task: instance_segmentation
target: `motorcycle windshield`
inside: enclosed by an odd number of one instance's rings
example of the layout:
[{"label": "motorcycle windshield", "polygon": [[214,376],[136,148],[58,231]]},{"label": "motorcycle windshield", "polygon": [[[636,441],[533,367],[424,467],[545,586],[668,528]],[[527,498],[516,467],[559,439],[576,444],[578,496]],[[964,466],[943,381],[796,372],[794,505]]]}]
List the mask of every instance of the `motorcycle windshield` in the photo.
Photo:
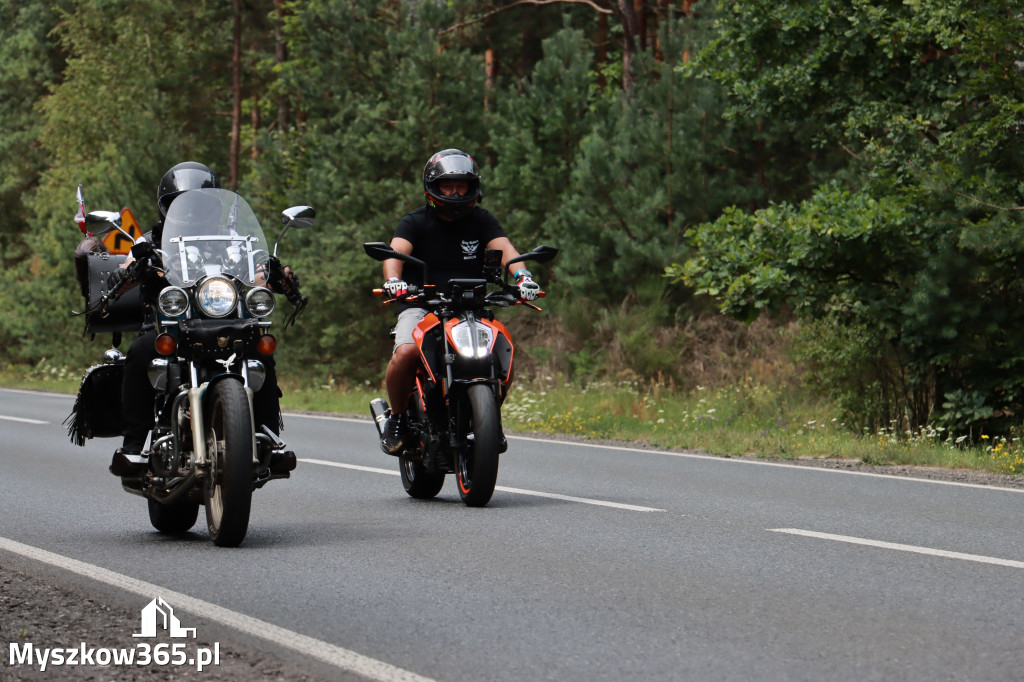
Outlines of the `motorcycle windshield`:
[{"label": "motorcycle windshield", "polygon": [[205,276],[230,275],[251,286],[265,284],[266,261],[269,257],[268,246],[259,222],[248,203],[234,192],[222,189],[205,188],[183,192],[172,201],[165,218],[161,243],[167,280],[174,286],[190,286]]}]

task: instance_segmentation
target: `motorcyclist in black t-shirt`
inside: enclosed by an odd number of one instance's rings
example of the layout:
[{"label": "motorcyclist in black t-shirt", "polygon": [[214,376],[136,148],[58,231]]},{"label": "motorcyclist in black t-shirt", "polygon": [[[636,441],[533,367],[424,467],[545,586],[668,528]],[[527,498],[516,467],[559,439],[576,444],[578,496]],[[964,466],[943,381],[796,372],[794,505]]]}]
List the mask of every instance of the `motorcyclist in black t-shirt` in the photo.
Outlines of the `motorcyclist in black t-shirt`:
[{"label": "motorcyclist in black t-shirt", "polygon": [[[133,342],[127,352],[122,381],[121,423],[123,440],[122,445],[114,454],[110,468],[111,473],[121,476],[144,471],[146,467],[143,451],[154,422],[153,406],[156,393],[148,378],[148,367],[158,354],[155,345],[156,333],[151,318],[142,323],[142,332]],[[189,190],[208,188],[220,188],[219,178],[204,164],[189,161],[177,164],[166,172],[158,186],[157,200],[160,219],[151,230],[140,238],[123,267],[127,267],[137,255],[146,254],[159,264],[159,258],[155,250],[161,249],[164,220],[171,202],[180,194]],[[253,395],[253,409],[257,427],[267,424],[278,436],[281,431],[279,400],[281,394],[276,377],[276,365],[273,356],[259,356],[267,372],[262,389]],[[156,267],[142,282],[143,299],[153,299],[165,282]],[[288,266],[283,266],[284,275],[290,278],[295,277]]]},{"label": "motorcyclist in black t-shirt", "polygon": [[[424,168],[423,177],[426,205],[406,215],[399,223],[390,244],[397,251],[411,255],[425,262],[432,281],[422,282],[422,272],[412,268],[407,278],[403,278],[403,262],[394,258],[383,262],[384,289],[388,296],[396,298],[407,293],[409,284],[446,284],[451,277],[482,278],[484,253],[487,248],[502,251],[502,266],[519,255],[495,217],[477,204],[482,197],[481,182],[477,165],[469,155],[457,149],[446,149],[431,156]],[[394,352],[387,368],[385,380],[391,408],[382,430],[382,448],[386,454],[400,455],[405,435],[405,415],[409,396],[414,387],[418,356],[412,337],[413,329],[426,313],[423,308],[409,307],[399,313],[396,329]],[[536,300],[540,288],[526,268],[519,268],[513,273],[521,298],[529,301]]]}]

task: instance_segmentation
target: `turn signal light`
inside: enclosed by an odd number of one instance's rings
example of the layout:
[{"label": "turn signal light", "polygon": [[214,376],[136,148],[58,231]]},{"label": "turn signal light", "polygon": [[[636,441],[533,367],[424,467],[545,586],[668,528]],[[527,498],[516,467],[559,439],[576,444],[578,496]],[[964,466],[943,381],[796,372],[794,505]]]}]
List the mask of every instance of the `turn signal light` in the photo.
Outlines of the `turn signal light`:
[{"label": "turn signal light", "polygon": [[276,349],[276,338],[272,335],[266,334],[261,336],[257,344],[257,351],[263,355],[272,355]]},{"label": "turn signal light", "polygon": [[170,334],[166,333],[161,333],[155,340],[155,346],[158,353],[165,356],[173,355],[176,351],[177,345],[176,339]]}]

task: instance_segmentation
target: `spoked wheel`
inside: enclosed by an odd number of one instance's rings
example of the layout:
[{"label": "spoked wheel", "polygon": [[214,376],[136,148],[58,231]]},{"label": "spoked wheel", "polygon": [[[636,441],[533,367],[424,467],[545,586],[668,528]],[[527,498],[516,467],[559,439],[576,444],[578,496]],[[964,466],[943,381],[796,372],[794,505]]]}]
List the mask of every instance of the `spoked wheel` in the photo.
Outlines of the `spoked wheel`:
[{"label": "spoked wheel", "polygon": [[164,534],[173,535],[183,534],[191,529],[197,521],[199,508],[199,503],[186,499],[180,499],[170,504],[163,504],[150,498],[148,502],[150,520],[154,528]]},{"label": "spoked wheel", "polygon": [[[444,482],[444,473],[429,472],[422,463],[409,458],[406,454],[402,454],[399,459],[399,468],[404,489],[412,497],[418,499],[432,499],[440,492]],[[410,408],[413,418],[417,421],[424,421],[425,417],[418,394],[414,393],[410,400]]]},{"label": "spoked wheel", "polygon": [[493,391],[486,384],[473,384],[467,391],[468,404],[464,405],[465,413],[462,419],[469,419],[462,433],[473,435],[472,440],[464,443],[458,449],[456,475],[461,498],[467,506],[482,507],[489,502],[495,488],[499,456],[499,413]]},{"label": "spoked wheel", "polygon": [[211,388],[209,415],[206,427],[207,458],[210,463],[210,473],[204,484],[204,496],[208,529],[212,540],[217,546],[238,546],[243,540],[247,531],[253,487],[252,458],[253,432],[248,402],[244,388],[238,381],[222,380]]}]

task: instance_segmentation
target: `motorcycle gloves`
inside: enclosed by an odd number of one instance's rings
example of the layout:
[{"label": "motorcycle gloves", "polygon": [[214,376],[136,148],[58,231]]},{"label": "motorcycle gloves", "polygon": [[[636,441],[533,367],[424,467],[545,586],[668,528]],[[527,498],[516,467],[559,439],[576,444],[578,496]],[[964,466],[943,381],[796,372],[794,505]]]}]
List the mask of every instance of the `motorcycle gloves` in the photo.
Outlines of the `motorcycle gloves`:
[{"label": "motorcycle gloves", "polygon": [[404,281],[396,277],[391,277],[384,283],[383,288],[390,298],[395,299],[404,296],[408,293],[408,284]]},{"label": "motorcycle gloves", "polygon": [[147,241],[140,241],[131,246],[131,253],[133,258],[138,261],[149,259],[151,261],[159,261],[158,256],[155,249],[152,244]]},{"label": "motorcycle gloves", "polygon": [[521,299],[527,301],[533,301],[538,298],[540,291],[540,287],[532,278],[532,273],[524,268],[516,271],[514,275]]},{"label": "motorcycle gloves", "polygon": [[295,307],[295,311],[285,326],[291,324],[308,303],[308,297],[299,292],[299,279],[289,266],[283,265],[276,256],[272,256],[267,260],[268,272],[268,285],[271,290],[277,293],[284,294],[289,302]]}]

